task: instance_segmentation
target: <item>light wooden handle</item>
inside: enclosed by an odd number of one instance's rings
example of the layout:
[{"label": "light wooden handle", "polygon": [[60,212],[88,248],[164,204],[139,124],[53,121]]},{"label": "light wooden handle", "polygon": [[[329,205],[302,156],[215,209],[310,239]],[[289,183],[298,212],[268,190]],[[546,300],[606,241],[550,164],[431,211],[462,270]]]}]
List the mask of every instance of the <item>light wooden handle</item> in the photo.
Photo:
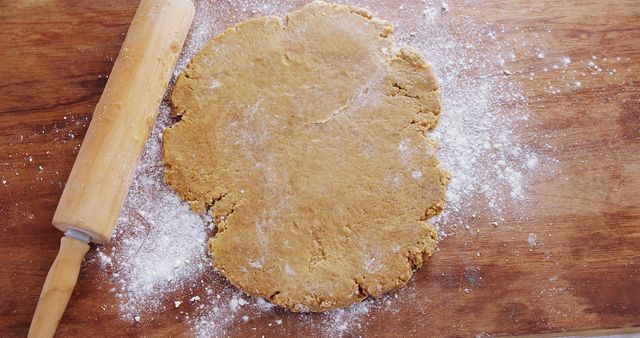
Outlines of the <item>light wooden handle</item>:
[{"label": "light wooden handle", "polygon": [[49,271],[42,290],[29,331],[28,336],[30,338],[53,337],[59,322],[65,310],[78,278],[80,268],[83,258],[89,249],[89,245],[86,243],[74,238],[65,236],[61,240],[61,245],[58,253]]}]

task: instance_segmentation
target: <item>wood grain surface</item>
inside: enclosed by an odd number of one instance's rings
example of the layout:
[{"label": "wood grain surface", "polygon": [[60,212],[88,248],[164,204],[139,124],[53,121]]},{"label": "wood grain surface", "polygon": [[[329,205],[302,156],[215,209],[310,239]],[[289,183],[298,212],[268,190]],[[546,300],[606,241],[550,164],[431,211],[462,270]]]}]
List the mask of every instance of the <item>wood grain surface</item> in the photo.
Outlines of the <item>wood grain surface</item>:
[{"label": "wood grain surface", "polygon": [[[364,336],[445,336],[510,335],[610,329],[623,329],[628,333],[640,327],[640,87],[640,1],[618,1],[515,1],[450,1],[451,17],[464,14],[478,20],[545,35],[546,58],[560,58],[566,54],[579,61],[597,57],[621,57],[618,76],[585,78],[579,90],[553,94],[546,89],[556,78],[544,73],[522,83],[529,100],[532,127],[520,132],[538,153],[558,159],[555,175],[540,175],[527,189],[529,217],[522,221],[515,210],[499,228],[490,225],[487,214],[464,220],[474,231],[460,231],[440,243],[440,251],[414,277],[411,287],[416,297],[393,313],[373,310],[359,333]],[[93,1],[51,0],[0,1],[0,238],[0,337],[25,336],[48,269],[56,254],[61,234],[49,224],[66,179],[137,4],[135,0]],[[177,336],[193,334],[184,319],[169,312],[154,312],[152,320],[141,325],[121,320],[116,307],[103,305],[116,303],[109,280],[100,272],[98,264],[84,264],[76,291],[59,328],[59,337],[106,336]],[[298,315],[276,310],[275,314],[228,326],[228,336],[310,336],[322,333],[300,320]],[[398,19],[397,2],[376,3],[377,15],[409,26],[411,18]],[[541,60],[519,57],[515,68],[523,70]],[[527,241],[528,233],[535,233],[545,245],[532,248]],[[219,18],[230,25],[252,15],[242,13],[237,16]],[[533,141],[544,136],[549,148]],[[405,6],[419,8],[423,2],[407,2]],[[283,325],[271,325],[276,318],[283,318]],[[228,2],[213,1],[214,5],[224,7]]]}]

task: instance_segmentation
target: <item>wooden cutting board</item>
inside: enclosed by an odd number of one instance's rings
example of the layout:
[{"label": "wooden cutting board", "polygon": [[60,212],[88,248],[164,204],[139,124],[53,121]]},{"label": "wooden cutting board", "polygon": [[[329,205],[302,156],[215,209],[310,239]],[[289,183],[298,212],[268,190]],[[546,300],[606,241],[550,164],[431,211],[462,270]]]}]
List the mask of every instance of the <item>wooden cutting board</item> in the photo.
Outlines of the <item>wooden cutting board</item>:
[{"label": "wooden cutting board", "polygon": [[[575,59],[612,56],[627,60],[620,76],[582,82],[582,89],[557,95],[546,90],[552,75],[539,74],[523,84],[529,100],[533,128],[522,132],[526,141],[546,134],[549,150],[532,141],[530,145],[540,154],[552,154],[558,160],[559,174],[538,179],[529,186],[528,220],[520,220],[516,214],[506,216],[505,226],[492,227],[483,214],[464,220],[475,232],[460,231],[440,244],[440,251],[414,276],[415,300],[403,303],[396,313],[373,311],[359,333],[366,336],[469,336],[487,334],[527,334],[578,331],[603,332],[640,332],[640,1],[517,1],[450,1],[451,16],[463,14],[500,25],[547,34],[547,57],[570,55]],[[0,248],[0,336],[25,336],[47,271],[57,251],[61,234],[49,224],[95,105],[99,98],[138,1],[118,0],[111,1],[27,0],[14,2],[0,1],[0,205],[2,244]],[[154,320],[142,326],[120,320],[116,307],[100,307],[116,302],[109,283],[96,264],[85,264],[74,296],[59,328],[59,336],[161,336],[190,334],[188,324],[170,312],[154,314]],[[297,315],[281,311],[272,316],[261,317],[246,325],[229,325],[229,336],[317,335],[321,333],[301,323]],[[544,239],[544,245],[532,248],[526,240],[531,232]],[[251,14],[240,13],[236,16],[219,18],[230,25]],[[397,14],[397,2],[376,5]],[[526,69],[533,60],[519,59],[515,68]],[[406,6],[425,6],[422,2],[407,1]],[[213,6],[229,6],[226,1],[213,1]],[[271,325],[276,317],[284,319],[282,325]],[[469,271],[469,262],[480,269]]]}]

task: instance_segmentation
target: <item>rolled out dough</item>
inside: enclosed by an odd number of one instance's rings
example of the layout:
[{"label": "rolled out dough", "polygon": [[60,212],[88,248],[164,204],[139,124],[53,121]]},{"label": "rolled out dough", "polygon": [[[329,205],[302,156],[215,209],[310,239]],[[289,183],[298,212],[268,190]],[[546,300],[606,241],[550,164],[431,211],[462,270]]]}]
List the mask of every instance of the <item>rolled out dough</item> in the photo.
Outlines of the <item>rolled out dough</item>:
[{"label": "rolled out dough", "polygon": [[395,49],[391,39],[391,26],[359,8],[315,2],[289,14],[285,24],[273,16],[246,21],[212,39],[194,58],[176,82],[172,96],[173,112],[182,119],[164,132],[165,181],[198,212],[208,211],[218,222],[217,234],[208,241],[214,267],[240,289],[294,311],[325,311],[353,304],[369,296],[378,297],[405,285],[415,269],[434,252],[436,233],[426,220],[442,211],[448,175],[440,168],[433,144],[426,135],[436,125],[440,111],[439,89],[431,68],[420,54],[409,48]]}]

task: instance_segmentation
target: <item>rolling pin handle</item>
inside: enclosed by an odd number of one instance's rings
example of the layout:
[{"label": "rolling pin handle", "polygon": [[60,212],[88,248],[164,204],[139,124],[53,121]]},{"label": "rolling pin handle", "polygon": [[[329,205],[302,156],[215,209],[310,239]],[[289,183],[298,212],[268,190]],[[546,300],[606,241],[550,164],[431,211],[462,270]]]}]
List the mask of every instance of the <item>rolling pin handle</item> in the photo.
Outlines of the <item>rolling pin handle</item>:
[{"label": "rolling pin handle", "polygon": [[90,237],[81,231],[73,229],[69,229],[61,240],[61,245],[58,253],[47,275],[32,321],[28,334],[28,338],[44,338],[53,337],[59,322],[69,301],[71,295],[77,281],[82,261],[89,248],[89,244]]}]

